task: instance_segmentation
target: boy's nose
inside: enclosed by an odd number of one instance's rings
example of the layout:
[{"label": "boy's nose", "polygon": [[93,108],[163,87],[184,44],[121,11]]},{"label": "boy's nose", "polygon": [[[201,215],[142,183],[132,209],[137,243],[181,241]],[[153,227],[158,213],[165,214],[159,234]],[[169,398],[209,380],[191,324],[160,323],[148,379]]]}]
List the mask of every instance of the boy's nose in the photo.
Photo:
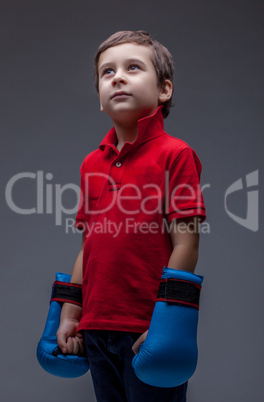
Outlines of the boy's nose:
[{"label": "boy's nose", "polygon": [[113,86],[116,86],[118,83],[125,84],[127,83],[127,81],[122,71],[117,71],[113,78],[112,83]]}]

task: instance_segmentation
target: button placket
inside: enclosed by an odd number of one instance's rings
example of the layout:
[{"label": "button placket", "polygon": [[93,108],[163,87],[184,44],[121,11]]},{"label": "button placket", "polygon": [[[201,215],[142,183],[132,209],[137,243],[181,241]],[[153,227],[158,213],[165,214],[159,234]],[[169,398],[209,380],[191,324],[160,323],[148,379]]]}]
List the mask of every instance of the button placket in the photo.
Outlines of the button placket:
[{"label": "button placket", "polygon": [[[128,162],[132,155],[129,151],[131,151],[131,146],[127,146],[130,144],[125,144],[121,151],[113,161],[110,167],[109,176],[110,176],[112,180],[109,180],[109,190],[118,190],[120,189],[122,180],[126,166]],[[119,158],[123,158],[121,163]]]},{"label": "button placket", "polygon": [[116,190],[120,189],[122,178],[123,176],[126,163],[126,161],[124,161],[120,162],[118,159],[117,161],[113,161],[113,162],[110,169],[109,175],[111,178],[109,181],[109,190]]}]

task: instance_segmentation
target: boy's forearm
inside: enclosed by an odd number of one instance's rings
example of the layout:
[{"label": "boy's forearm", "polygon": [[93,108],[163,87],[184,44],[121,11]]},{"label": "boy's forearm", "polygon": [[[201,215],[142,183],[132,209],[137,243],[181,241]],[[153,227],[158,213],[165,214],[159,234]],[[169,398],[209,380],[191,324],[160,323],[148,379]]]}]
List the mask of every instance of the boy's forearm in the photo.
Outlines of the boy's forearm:
[{"label": "boy's forearm", "polygon": [[181,244],[179,244],[175,246],[168,262],[168,267],[171,268],[180,270],[191,271],[193,274],[198,260],[198,246],[197,246],[192,247]]},{"label": "boy's forearm", "polygon": [[83,251],[85,239],[84,234],[82,238],[82,243],[81,248],[75,262],[73,270],[71,279],[71,283],[82,284],[83,276],[82,271],[83,273]]},{"label": "boy's forearm", "polygon": [[198,217],[194,216],[194,217],[185,218],[174,220],[171,225],[171,237],[173,248],[170,258],[168,262],[168,267],[174,269],[188,271],[194,273],[195,268],[198,260],[199,244],[199,221]]},{"label": "boy's forearm", "polygon": [[68,303],[64,302],[62,308],[60,318],[61,323],[65,319],[69,320],[80,321],[82,314],[82,307],[76,305],[71,303]]},{"label": "boy's forearm", "polygon": [[[62,307],[61,314],[60,319],[61,317],[61,321],[65,319],[80,321],[82,313],[82,309],[80,306],[70,303],[65,302]],[[82,267],[84,240],[84,235],[83,235],[81,248],[76,259],[73,270],[71,279],[71,283],[82,284]]]}]

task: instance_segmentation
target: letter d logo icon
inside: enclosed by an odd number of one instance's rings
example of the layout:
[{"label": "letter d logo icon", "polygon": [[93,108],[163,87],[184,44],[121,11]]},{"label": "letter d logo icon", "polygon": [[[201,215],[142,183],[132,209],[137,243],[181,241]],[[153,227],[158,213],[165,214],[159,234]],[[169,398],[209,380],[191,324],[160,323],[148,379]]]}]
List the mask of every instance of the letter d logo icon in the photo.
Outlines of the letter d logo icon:
[{"label": "letter d logo icon", "polygon": [[[227,207],[227,197],[231,194],[235,192],[243,189],[242,178],[236,181],[228,187],[225,193],[225,209],[227,213],[234,221],[250,230],[255,232],[258,231],[259,203],[259,190],[247,190],[247,214],[246,218],[242,218],[229,211]],[[253,172],[246,175],[246,187],[249,188],[258,185],[258,170]]]}]

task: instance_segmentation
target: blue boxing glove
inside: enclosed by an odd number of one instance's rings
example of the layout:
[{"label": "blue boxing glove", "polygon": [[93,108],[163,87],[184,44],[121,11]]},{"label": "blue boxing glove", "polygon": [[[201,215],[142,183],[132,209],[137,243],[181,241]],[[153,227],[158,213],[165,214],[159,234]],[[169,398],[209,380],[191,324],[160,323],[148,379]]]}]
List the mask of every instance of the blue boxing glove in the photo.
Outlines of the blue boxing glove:
[{"label": "blue boxing glove", "polygon": [[148,333],[145,342],[141,345],[138,353],[134,357],[132,363],[135,373],[140,380],[150,385],[160,387],[176,387],[186,382],[193,374],[196,368],[198,355],[197,342],[197,333],[199,302],[200,291],[203,277],[186,271],[182,271],[164,267],[157,299],[153,313]]},{"label": "blue boxing glove", "polygon": [[81,285],[74,284],[70,283],[71,276],[63,273],[56,273],[56,280],[53,284],[49,310],[44,331],[37,347],[37,356],[39,363],[44,370],[53,375],[66,378],[74,378],[84,375],[89,369],[87,358],[83,356],[64,354],[61,351],[58,346],[56,334],[59,327],[62,303],[65,302],[72,303],[81,306],[82,304],[82,294]]}]

